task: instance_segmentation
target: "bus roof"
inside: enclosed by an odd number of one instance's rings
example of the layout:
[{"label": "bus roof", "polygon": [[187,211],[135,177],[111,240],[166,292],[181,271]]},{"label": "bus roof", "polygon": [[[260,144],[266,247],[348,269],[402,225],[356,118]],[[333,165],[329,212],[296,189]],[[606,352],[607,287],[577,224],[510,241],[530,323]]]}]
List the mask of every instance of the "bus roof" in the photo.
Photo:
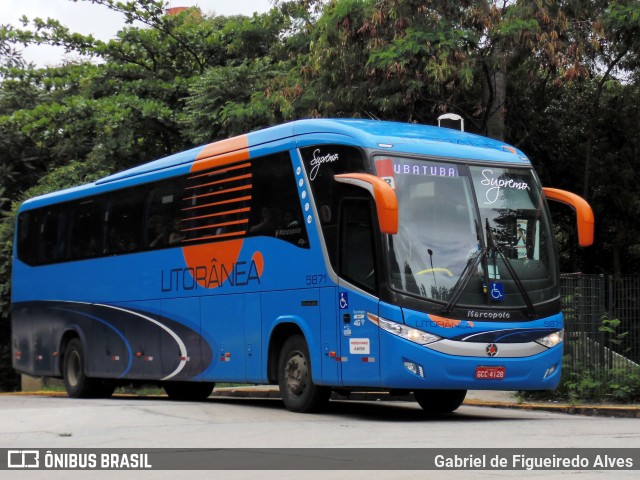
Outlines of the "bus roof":
[{"label": "bus roof", "polygon": [[[93,187],[112,183],[122,180],[191,164],[195,161],[230,152],[253,148],[273,142],[290,139],[292,144],[290,148],[295,148],[299,139],[307,135],[340,135],[350,139],[350,143],[366,148],[404,153],[421,154],[444,158],[453,158],[514,164],[531,165],[528,159],[521,151],[500,141],[477,135],[446,128],[417,124],[359,119],[307,119],[287,123],[267,128],[236,137],[208,144],[178,153],[119,172],[101,179],[93,183],[37,197],[37,202],[55,197],[62,197],[66,200],[81,196]],[[32,207],[33,199],[24,203]]]}]

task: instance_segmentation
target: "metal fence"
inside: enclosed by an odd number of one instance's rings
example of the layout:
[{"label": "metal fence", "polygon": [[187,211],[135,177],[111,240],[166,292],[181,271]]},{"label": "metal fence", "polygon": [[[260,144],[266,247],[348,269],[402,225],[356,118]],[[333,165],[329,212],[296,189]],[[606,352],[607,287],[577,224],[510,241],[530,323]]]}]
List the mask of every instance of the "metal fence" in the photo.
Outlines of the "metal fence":
[{"label": "metal fence", "polygon": [[610,375],[628,371],[637,371],[640,367],[640,275],[614,276],[575,274],[562,274],[561,279],[561,289],[565,319],[565,366],[585,372],[589,372],[600,378],[606,379]]}]

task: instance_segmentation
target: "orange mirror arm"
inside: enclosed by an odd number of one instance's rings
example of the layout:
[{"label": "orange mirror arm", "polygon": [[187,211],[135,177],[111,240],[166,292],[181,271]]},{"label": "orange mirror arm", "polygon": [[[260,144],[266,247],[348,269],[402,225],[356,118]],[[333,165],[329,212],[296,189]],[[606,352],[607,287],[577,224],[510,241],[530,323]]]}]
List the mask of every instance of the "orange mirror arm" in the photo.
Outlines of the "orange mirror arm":
[{"label": "orange mirror arm", "polygon": [[397,234],[398,230],[398,203],[396,194],[389,184],[380,178],[370,174],[353,173],[334,175],[336,182],[354,185],[367,190],[371,193],[375,201],[381,233],[392,234]]}]

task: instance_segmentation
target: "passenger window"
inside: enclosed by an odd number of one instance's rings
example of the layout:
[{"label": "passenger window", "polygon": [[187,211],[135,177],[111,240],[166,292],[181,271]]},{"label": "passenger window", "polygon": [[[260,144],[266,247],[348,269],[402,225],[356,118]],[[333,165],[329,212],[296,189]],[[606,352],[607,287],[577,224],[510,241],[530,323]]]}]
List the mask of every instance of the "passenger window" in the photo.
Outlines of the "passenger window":
[{"label": "passenger window", "polygon": [[38,263],[43,264],[64,261],[67,257],[66,213],[62,209],[52,208],[42,211],[39,223],[38,248]]},{"label": "passenger window", "polygon": [[284,152],[279,154],[255,159],[252,166],[253,178],[251,209],[251,220],[248,234],[254,236],[258,235],[275,237],[303,248],[308,248],[309,244],[291,161],[289,154]]},{"label": "passenger window", "polygon": [[39,240],[40,236],[38,231],[40,224],[41,215],[39,211],[32,211],[30,212],[25,212],[19,215],[18,228],[18,242],[17,255],[20,260],[30,265],[39,264],[38,253]]},{"label": "passenger window", "polygon": [[38,210],[22,213],[19,218],[18,227],[18,258],[24,262],[31,265],[36,265],[50,263],[60,259],[64,256],[64,252],[59,245],[59,242],[64,240],[64,233],[61,229],[60,214],[52,209],[40,209]]},{"label": "passenger window", "polygon": [[334,180],[334,175],[346,173],[364,173],[368,171],[365,158],[361,150],[353,147],[338,145],[322,145],[302,149],[301,152],[308,178],[310,182],[322,224],[335,224],[337,220],[337,211],[341,198],[335,194],[336,188],[339,188]]},{"label": "passenger window", "polygon": [[94,199],[77,203],[73,208],[71,214],[69,244],[68,254],[70,260],[75,260],[87,258],[92,258],[101,255],[102,251],[102,231],[103,217],[102,202]]},{"label": "passenger window", "polygon": [[123,191],[115,192],[109,202],[109,208],[107,230],[107,254],[116,254],[132,252],[140,250],[142,243],[142,232],[144,217],[145,191],[141,188],[134,188]]},{"label": "passenger window", "polygon": [[181,208],[184,195],[185,177],[179,177],[170,180],[156,183],[152,185],[147,196],[147,205],[148,213],[145,228],[145,247],[149,249],[164,248],[172,246],[179,246],[185,235],[182,231],[184,227],[181,221]]}]

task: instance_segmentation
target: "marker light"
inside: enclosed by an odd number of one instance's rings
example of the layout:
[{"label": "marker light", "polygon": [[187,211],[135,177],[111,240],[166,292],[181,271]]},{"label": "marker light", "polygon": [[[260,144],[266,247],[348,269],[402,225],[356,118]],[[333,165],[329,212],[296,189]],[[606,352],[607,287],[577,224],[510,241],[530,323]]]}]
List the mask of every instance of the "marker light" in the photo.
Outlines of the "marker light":
[{"label": "marker light", "polygon": [[421,377],[422,378],[424,378],[424,370],[422,366],[409,361],[403,361],[404,365],[406,369],[410,371],[412,373]]},{"label": "marker light", "polygon": [[394,322],[379,317],[378,323],[381,328],[393,334],[410,341],[422,345],[424,345],[435,342],[441,339],[441,337],[416,329]]},{"label": "marker light", "polygon": [[404,366],[412,373],[417,375],[418,373],[418,369],[416,364],[412,362],[406,361],[404,361]]},{"label": "marker light", "polygon": [[537,339],[536,342],[540,344],[549,348],[555,347],[563,341],[564,331],[560,329],[560,331],[555,332],[542,338]]},{"label": "marker light", "polygon": [[552,375],[556,370],[557,368],[557,364],[554,364],[547,369],[544,375],[543,379],[545,379]]}]

